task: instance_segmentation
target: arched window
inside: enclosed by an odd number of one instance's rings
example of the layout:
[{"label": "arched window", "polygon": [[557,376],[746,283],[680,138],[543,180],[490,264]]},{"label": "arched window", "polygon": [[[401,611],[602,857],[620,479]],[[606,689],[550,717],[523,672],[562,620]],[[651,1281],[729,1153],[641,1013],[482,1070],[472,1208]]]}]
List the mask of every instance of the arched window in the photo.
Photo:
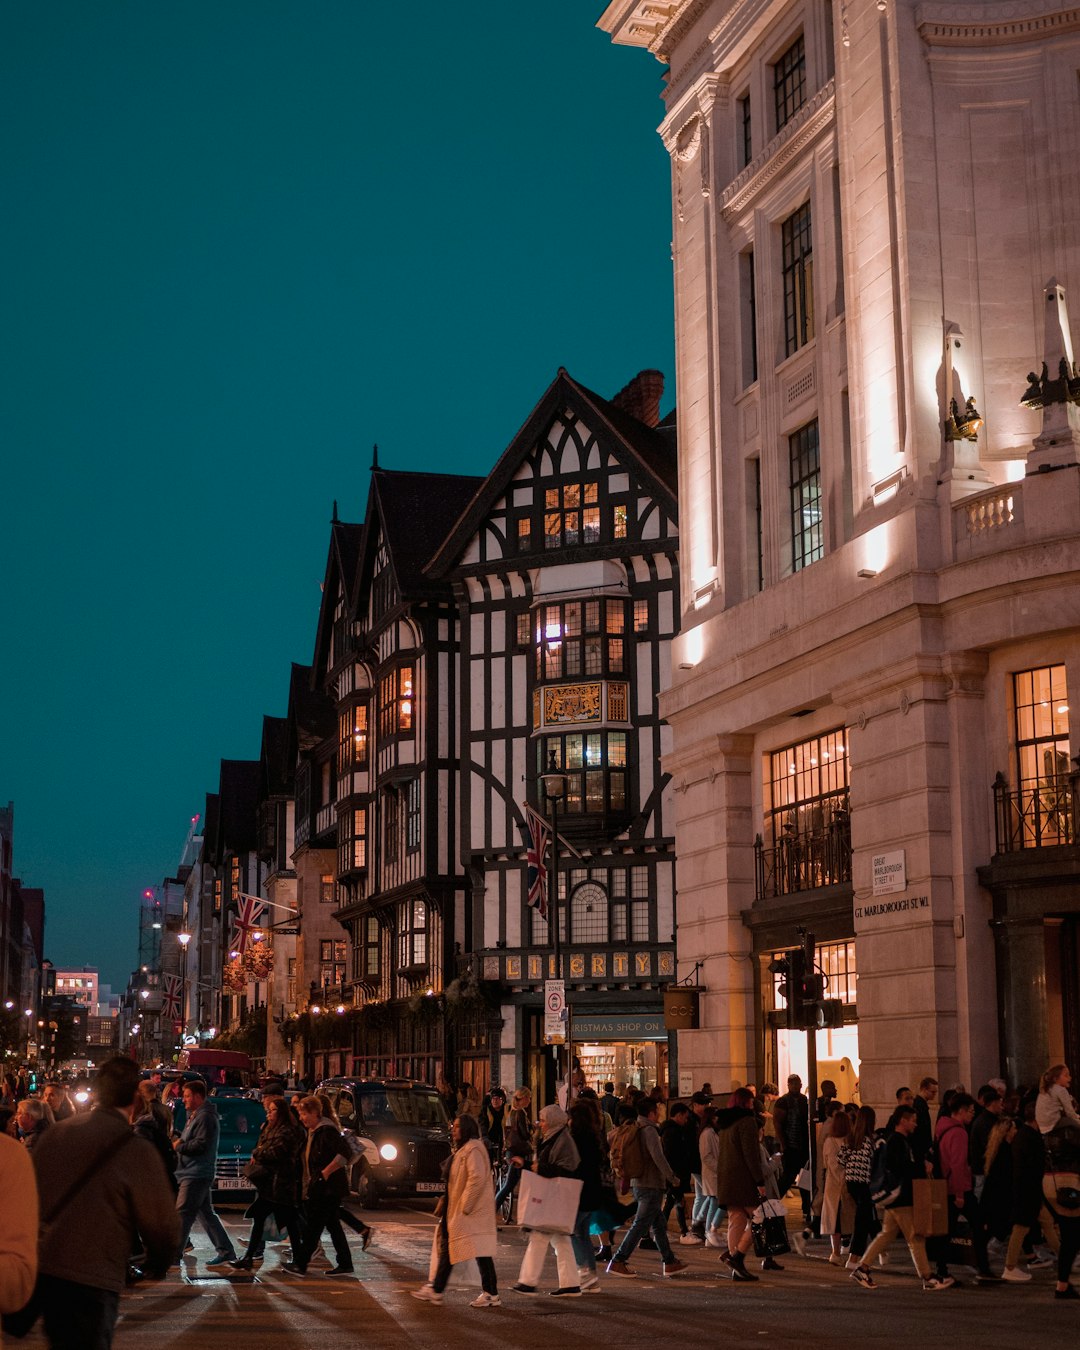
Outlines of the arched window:
[{"label": "arched window", "polygon": [[604,943],[609,940],[608,909],[608,894],[601,885],[590,881],[579,885],[572,894],[570,903],[571,915],[571,941],[578,943]]}]

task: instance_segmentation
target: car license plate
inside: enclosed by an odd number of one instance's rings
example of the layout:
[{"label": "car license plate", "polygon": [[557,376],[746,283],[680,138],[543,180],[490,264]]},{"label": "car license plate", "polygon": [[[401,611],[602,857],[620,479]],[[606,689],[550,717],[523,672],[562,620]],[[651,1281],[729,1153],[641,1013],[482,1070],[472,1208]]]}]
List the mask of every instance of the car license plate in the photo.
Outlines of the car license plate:
[{"label": "car license plate", "polygon": [[416,1192],[443,1193],[445,1189],[443,1182],[421,1182],[416,1183]]},{"label": "car license plate", "polygon": [[215,1183],[218,1188],[225,1189],[247,1189],[252,1188],[249,1180],[245,1178],[218,1178]]}]

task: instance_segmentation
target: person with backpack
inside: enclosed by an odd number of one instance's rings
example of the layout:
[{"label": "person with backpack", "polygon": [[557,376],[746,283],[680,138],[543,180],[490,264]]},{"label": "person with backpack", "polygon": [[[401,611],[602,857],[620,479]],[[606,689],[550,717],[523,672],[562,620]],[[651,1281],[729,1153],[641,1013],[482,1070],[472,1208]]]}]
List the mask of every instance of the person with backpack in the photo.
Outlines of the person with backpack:
[{"label": "person with backpack", "polygon": [[952,1286],[955,1282],[950,1276],[940,1280],[932,1275],[924,1240],[915,1233],[912,1182],[924,1174],[923,1164],[915,1158],[910,1141],[918,1126],[915,1107],[897,1108],[893,1134],[876,1150],[870,1184],[871,1198],[883,1208],[884,1218],[882,1231],[871,1243],[850,1276],[853,1281],[869,1291],[877,1287],[870,1273],[870,1266],[889,1246],[899,1232],[904,1236],[917,1271],[927,1292],[941,1291]]},{"label": "person with backpack", "polygon": [[611,1164],[617,1174],[629,1179],[638,1207],[631,1226],[607,1266],[607,1273],[626,1278],[637,1278],[627,1262],[646,1232],[651,1234],[661,1255],[663,1276],[671,1278],[688,1271],[688,1265],[674,1256],[662,1215],[666,1186],[678,1180],[664,1155],[657,1127],[657,1103],[652,1098],[644,1097],[639,1101],[637,1122],[627,1127],[625,1133],[617,1130],[613,1138]]}]

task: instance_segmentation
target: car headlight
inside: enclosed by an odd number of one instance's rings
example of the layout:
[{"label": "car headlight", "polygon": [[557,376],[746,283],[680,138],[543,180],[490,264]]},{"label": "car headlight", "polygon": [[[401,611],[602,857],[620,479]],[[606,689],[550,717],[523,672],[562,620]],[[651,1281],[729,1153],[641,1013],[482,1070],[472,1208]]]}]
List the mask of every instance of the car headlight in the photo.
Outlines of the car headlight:
[{"label": "car headlight", "polygon": [[394,1161],[398,1156],[398,1147],[392,1143],[386,1142],[379,1147],[379,1153],[381,1158],[388,1162]]}]

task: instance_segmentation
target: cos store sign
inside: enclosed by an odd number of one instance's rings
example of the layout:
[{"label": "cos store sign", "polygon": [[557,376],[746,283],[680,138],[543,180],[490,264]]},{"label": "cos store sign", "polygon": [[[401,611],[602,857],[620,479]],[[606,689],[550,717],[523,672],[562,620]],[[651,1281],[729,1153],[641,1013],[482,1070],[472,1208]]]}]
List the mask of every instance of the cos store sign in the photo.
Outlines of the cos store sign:
[{"label": "cos store sign", "polygon": [[664,1022],[666,1030],[696,1029],[699,1025],[699,990],[683,986],[664,991]]}]

